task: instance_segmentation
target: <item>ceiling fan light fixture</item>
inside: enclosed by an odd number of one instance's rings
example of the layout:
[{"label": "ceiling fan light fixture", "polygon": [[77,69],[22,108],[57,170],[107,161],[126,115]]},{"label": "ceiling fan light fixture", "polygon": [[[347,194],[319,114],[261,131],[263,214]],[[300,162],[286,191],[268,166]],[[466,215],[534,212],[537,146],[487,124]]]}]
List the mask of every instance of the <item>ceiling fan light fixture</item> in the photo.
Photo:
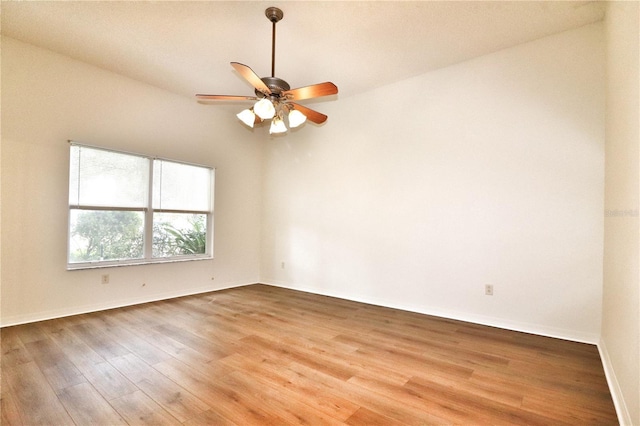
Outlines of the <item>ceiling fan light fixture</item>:
[{"label": "ceiling fan light fixture", "polygon": [[273,118],[276,112],[275,108],[272,102],[268,98],[264,98],[255,103],[254,107],[254,111],[257,116],[264,120]]},{"label": "ceiling fan light fixture", "polygon": [[252,128],[254,127],[254,124],[256,120],[256,116],[252,110],[250,109],[246,109],[237,114],[238,119],[239,119],[246,125]]},{"label": "ceiling fan light fixture", "polygon": [[278,117],[275,117],[272,121],[270,128],[270,134],[276,134],[283,133],[287,132],[287,129],[282,118]]},{"label": "ceiling fan light fixture", "polygon": [[265,15],[272,24],[271,69],[271,77],[260,77],[248,66],[235,61],[230,64],[240,76],[246,80],[254,89],[255,96],[219,95],[196,94],[197,100],[204,101],[224,100],[233,101],[253,101],[254,105],[250,108],[243,111],[236,115],[244,124],[252,128],[264,120],[272,120],[270,134],[287,132],[284,115],[288,115],[287,122],[291,128],[299,127],[308,120],[316,124],[322,124],[327,120],[327,116],[295,102],[299,101],[338,94],[338,87],[331,82],[327,82],[291,89],[289,84],[282,79],[275,76],[275,57],[276,25],[284,16],[283,11],[276,7],[270,7],[265,10]]},{"label": "ceiling fan light fixture", "polygon": [[307,118],[304,114],[299,111],[294,109],[290,111],[288,116],[289,124],[291,128],[295,128],[301,125],[305,122]]}]

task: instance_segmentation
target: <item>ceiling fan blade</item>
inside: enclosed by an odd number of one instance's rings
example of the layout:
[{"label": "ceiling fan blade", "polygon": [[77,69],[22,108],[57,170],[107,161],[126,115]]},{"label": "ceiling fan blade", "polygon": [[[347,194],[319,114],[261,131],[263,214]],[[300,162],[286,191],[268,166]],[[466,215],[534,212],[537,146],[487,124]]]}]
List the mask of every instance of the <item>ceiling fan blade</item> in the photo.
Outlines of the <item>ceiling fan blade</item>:
[{"label": "ceiling fan blade", "polygon": [[285,91],[280,94],[284,96],[288,99],[295,100],[301,100],[337,94],[338,93],[338,89],[336,85],[330,82],[325,82],[317,84],[294,89]]},{"label": "ceiling fan blade", "polygon": [[200,94],[196,94],[196,97],[200,100],[232,100],[236,101],[253,100],[257,100],[258,98],[254,96],[246,96],[224,95],[218,95]]},{"label": "ceiling fan blade", "polygon": [[251,68],[243,64],[236,62],[231,62],[231,64],[237,72],[241,74],[251,85],[259,91],[267,95],[271,94],[271,90],[269,88]]},{"label": "ceiling fan blade", "polygon": [[290,102],[289,104],[293,106],[294,109],[299,111],[306,116],[308,120],[313,122],[317,124],[322,124],[327,120],[328,116],[316,111],[296,103]]}]

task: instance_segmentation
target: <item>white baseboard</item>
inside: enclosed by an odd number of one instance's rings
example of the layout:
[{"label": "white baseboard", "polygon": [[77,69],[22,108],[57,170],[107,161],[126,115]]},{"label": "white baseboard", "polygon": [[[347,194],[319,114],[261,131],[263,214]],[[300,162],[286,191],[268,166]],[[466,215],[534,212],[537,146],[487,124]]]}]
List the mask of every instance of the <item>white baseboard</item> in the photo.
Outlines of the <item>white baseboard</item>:
[{"label": "white baseboard", "polygon": [[632,426],[633,422],[627,407],[618,381],[609,356],[604,340],[600,339],[598,343],[598,347],[608,385],[610,390],[620,425],[627,426]]},{"label": "white baseboard", "polygon": [[[276,280],[261,280],[260,282],[268,285],[365,303],[445,318],[468,322],[516,331],[592,344],[600,344],[599,336],[590,334],[523,323],[507,321],[497,318],[439,309],[434,307],[411,306],[400,304],[391,304],[386,301],[368,297],[351,297],[306,286],[292,286],[287,283]],[[144,297],[131,298],[115,301],[32,313],[2,318],[0,322],[0,328],[10,326],[23,324],[88,313],[186,296],[254,284],[256,282],[229,282],[212,286],[207,286],[186,291],[172,291]]]},{"label": "white baseboard", "polygon": [[131,298],[103,303],[80,306],[39,312],[32,313],[3,318],[0,327],[5,327],[48,320],[70,316],[113,309],[140,304],[163,300],[221,290],[255,284],[255,282],[228,282],[221,285],[212,285],[189,290],[190,291],[173,291],[161,293],[150,296]]},{"label": "white baseboard", "polygon": [[467,322],[515,331],[589,344],[597,345],[599,341],[599,335],[577,331],[506,320],[499,318],[441,309],[434,307],[392,303],[385,300],[368,297],[351,297],[306,286],[300,287],[276,280],[268,280],[262,282],[269,285],[332,297],[350,300],[357,302],[397,309],[439,317]]}]

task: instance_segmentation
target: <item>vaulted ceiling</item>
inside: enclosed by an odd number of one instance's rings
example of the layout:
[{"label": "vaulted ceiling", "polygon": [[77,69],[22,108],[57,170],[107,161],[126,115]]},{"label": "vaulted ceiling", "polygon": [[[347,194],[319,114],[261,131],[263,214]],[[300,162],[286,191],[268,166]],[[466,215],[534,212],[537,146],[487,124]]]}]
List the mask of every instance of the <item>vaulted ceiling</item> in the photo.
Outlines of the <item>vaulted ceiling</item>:
[{"label": "vaulted ceiling", "polygon": [[[185,96],[201,93],[252,95],[252,88],[228,65],[231,60],[247,64],[261,76],[270,76],[271,54],[271,24],[263,13],[268,6],[278,6],[284,11],[284,19],[277,24],[276,75],[296,87],[332,80],[339,88],[341,97],[349,96],[508,47],[601,20],[604,15],[604,3],[587,1],[469,1],[229,1],[168,1],[164,2],[126,1],[1,1],[2,34],[88,63]],[[389,101],[401,100],[402,94],[389,94]]]}]

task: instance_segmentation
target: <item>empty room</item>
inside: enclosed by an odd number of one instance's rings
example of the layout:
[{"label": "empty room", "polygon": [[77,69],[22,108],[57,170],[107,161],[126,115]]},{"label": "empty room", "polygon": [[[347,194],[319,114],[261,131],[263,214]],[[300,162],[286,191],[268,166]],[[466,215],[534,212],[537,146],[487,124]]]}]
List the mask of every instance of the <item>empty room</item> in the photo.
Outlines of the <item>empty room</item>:
[{"label": "empty room", "polygon": [[5,425],[234,424],[640,425],[640,105],[640,1],[587,1],[121,1],[1,1],[0,253],[1,423]]}]

